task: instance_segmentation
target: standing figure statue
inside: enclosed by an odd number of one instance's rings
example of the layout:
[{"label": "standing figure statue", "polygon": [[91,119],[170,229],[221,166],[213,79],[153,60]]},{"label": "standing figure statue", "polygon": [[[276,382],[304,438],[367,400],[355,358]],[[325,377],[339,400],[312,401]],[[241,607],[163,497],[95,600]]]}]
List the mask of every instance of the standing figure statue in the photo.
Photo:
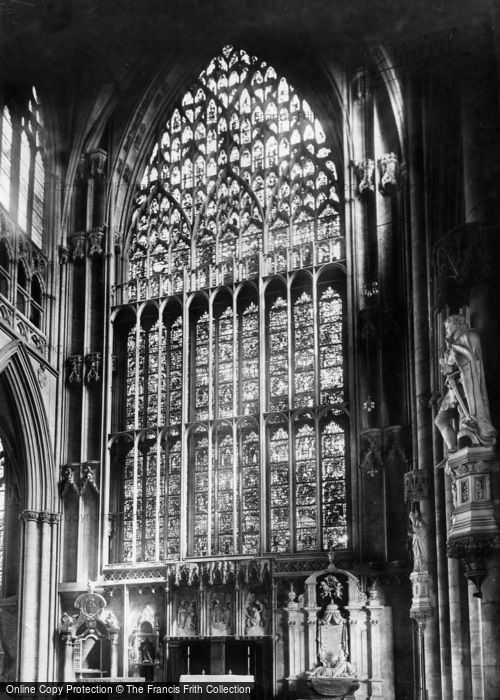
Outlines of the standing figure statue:
[{"label": "standing figure statue", "polygon": [[427,571],[427,535],[426,526],[421,514],[417,503],[414,503],[409,513],[409,517],[411,525],[411,533],[410,531],[413,560],[413,572]]},{"label": "standing figure statue", "polygon": [[[447,389],[435,421],[449,452],[457,450],[458,438],[467,438],[469,443],[474,445],[493,445],[496,441],[496,432],[491,422],[482,358],[480,339],[477,331],[468,327],[463,316],[459,314],[449,315],[444,324],[446,332],[446,351],[440,360],[441,370],[445,376]],[[458,411],[459,422],[458,437],[454,425]]]}]

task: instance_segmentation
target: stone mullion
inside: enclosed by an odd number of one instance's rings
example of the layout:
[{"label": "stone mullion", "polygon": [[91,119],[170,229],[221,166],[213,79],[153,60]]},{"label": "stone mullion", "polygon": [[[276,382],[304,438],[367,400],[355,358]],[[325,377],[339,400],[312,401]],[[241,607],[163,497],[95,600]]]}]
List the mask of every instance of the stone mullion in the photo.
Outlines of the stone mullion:
[{"label": "stone mullion", "polygon": [[294,449],[295,437],[295,431],[291,416],[291,410],[294,405],[295,393],[294,350],[294,332],[291,280],[291,276],[287,275],[286,301],[287,315],[287,351],[288,373],[288,418],[287,425],[288,447],[289,501],[289,542],[288,551],[293,552],[296,548],[296,538],[295,515],[296,511],[295,502],[295,453]]},{"label": "stone mullion", "polygon": [[189,443],[192,439],[192,433],[189,433],[189,440],[187,426],[190,421],[190,404],[189,397],[192,392],[190,377],[191,368],[190,357],[190,349],[192,333],[190,323],[190,308],[188,304],[188,293],[183,289],[182,296],[182,377],[181,420],[181,504],[180,527],[180,542],[179,553],[181,560],[186,556],[191,543],[189,529],[190,525],[189,518],[189,478],[188,469]]},{"label": "stone mullion", "polygon": [[260,460],[259,458],[260,472],[260,517],[261,529],[260,552],[265,552],[267,548],[268,536],[268,491],[267,482],[268,462],[265,414],[267,408],[268,394],[266,379],[268,375],[266,368],[266,356],[268,352],[267,344],[269,340],[266,336],[266,317],[265,288],[263,278],[259,276],[258,306],[259,340],[258,346],[259,358],[259,410],[258,423]]},{"label": "stone mullion", "polygon": [[213,493],[214,485],[214,475],[213,471],[214,467],[213,452],[213,436],[211,426],[211,420],[215,414],[216,394],[217,382],[214,377],[214,352],[216,345],[214,338],[214,325],[213,300],[209,300],[208,311],[209,318],[208,323],[209,332],[208,353],[208,416],[207,421],[208,455],[208,502],[207,525],[207,555],[211,556],[214,543],[212,540],[212,532],[217,537],[213,523],[214,513]]}]

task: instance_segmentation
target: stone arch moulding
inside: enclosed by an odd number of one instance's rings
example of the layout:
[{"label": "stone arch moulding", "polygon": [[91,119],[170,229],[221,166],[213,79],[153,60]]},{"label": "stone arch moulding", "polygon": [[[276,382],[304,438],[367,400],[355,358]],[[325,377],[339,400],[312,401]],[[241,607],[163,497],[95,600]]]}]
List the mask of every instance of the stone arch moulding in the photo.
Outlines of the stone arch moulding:
[{"label": "stone arch moulding", "polygon": [[57,508],[56,470],[54,466],[53,447],[50,436],[48,419],[41,391],[27,350],[21,341],[13,341],[0,350],[0,376],[6,379],[21,428],[20,441],[22,448],[24,486],[21,506],[23,510],[54,513]]}]

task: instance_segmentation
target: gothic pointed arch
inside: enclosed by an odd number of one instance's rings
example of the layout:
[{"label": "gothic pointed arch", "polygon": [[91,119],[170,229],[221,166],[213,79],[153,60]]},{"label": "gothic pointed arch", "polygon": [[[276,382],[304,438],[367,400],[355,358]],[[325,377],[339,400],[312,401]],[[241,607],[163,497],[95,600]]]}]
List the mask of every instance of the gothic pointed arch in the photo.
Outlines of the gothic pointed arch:
[{"label": "gothic pointed arch", "polygon": [[8,399],[9,412],[16,416],[18,429],[17,436],[22,464],[21,478],[23,486],[22,491],[22,510],[54,513],[57,509],[56,471],[53,460],[53,443],[49,428],[49,423],[39,383],[29,355],[23,343],[19,341],[13,341],[0,350],[0,378]]}]

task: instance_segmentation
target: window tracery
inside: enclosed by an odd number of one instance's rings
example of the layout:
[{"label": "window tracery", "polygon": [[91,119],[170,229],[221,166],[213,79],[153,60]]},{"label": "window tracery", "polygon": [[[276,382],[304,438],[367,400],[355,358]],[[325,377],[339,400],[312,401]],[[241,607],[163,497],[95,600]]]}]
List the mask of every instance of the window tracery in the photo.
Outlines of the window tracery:
[{"label": "window tracery", "polygon": [[[137,454],[127,468],[133,468],[133,480],[125,483],[124,509],[135,546],[119,556],[138,561],[164,551],[166,557],[237,555],[313,551],[347,544],[346,422],[341,420],[344,401],[344,327],[342,255],[335,169],[322,127],[306,101],[267,63],[228,46],[203,71],[172,113],[154,148],[136,196],[130,231],[128,278],[123,287],[124,300],[137,307],[137,321],[127,336],[126,431],[167,430],[154,482],[149,463]],[[145,521],[146,483],[162,487],[165,520]],[[164,541],[164,549],[145,549],[146,541]],[[170,311],[178,302],[185,302],[185,313]],[[187,528],[185,545],[179,536]]]}]

